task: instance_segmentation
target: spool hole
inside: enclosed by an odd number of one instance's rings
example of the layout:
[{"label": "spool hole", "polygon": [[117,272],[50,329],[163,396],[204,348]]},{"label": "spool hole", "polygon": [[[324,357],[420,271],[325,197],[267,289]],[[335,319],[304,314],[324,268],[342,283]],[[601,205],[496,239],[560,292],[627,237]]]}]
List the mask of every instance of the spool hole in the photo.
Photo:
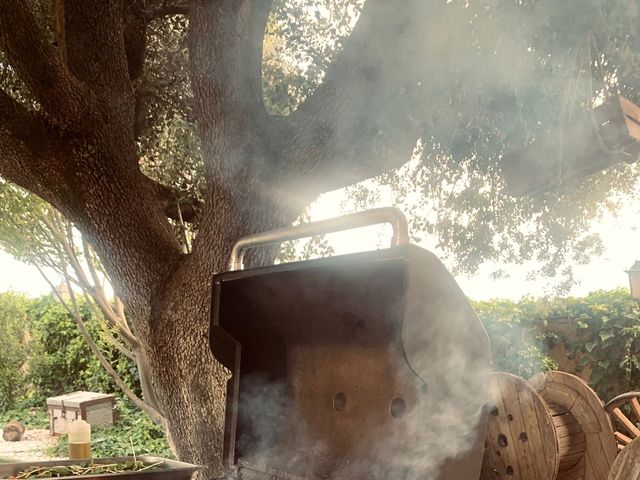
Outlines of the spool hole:
[{"label": "spool hole", "polygon": [[390,413],[392,417],[397,419],[402,417],[405,414],[407,406],[405,401],[401,398],[397,397],[391,402],[390,409]]},{"label": "spool hole", "polygon": [[334,410],[339,411],[343,411],[346,407],[347,403],[347,399],[346,395],[342,392],[340,392],[335,395],[333,402],[333,406]]}]

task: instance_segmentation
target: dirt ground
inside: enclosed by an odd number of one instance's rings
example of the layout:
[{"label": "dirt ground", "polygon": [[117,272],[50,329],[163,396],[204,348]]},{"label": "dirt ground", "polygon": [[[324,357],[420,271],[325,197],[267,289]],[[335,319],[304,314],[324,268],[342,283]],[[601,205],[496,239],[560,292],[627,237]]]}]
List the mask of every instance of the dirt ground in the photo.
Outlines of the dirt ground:
[{"label": "dirt ground", "polygon": [[5,441],[0,437],[0,459],[13,462],[25,462],[43,460],[55,459],[48,456],[46,452],[48,448],[55,444],[59,439],[56,437],[52,437],[48,429],[34,429],[25,431],[22,441],[18,442],[9,442]]}]

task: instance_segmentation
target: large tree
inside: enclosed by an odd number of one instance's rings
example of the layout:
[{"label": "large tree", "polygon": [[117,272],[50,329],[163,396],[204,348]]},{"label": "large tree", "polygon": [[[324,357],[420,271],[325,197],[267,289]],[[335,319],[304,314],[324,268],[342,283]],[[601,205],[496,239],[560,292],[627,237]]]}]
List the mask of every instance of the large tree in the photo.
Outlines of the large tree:
[{"label": "large tree", "polygon": [[[492,0],[349,0],[325,2],[302,0],[193,0],[187,3],[155,0],[0,0],[0,175],[48,201],[80,230],[97,252],[124,303],[141,348],[137,354],[149,368],[159,412],[166,418],[168,430],[179,458],[208,466],[210,477],[219,474],[225,386],[229,373],[213,360],[207,342],[212,274],[223,270],[233,242],[246,234],[291,224],[318,194],[384,173],[409,161],[419,140],[427,185],[453,185],[445,199],[475,190],[483,195],[481,214],[513,208],[517,215],[491,217],[480,232],[491,256],[500,250],[490,235],[504,233],[504,249],[522,237],[521,230],[510,231],[565,201],[568,195],[514,204],[501,190],[497,162],[506,150],[522,147],[539,132],[567,119],[566,106],[589,109],[597,96],[610,89],[638,97],[638,8],[635,0],[572,0],[567,2]],[[462,197],[466,218],[455,222],[449,242],[459,241],[461,224],[484,225],[471,196]],[[279,60],[266,66],[262,48],[275,42]],[[605,192],[628,171],[619,169],[601,182]],[[576,204],[577,220],[560,226],[568,230],[590,216]],[[589,91],[577,96],[577,79],[589,76]],[[269,261],[273,251],[253,257],[254,262]],[[195,122],[200,142],[199,150],[190,128]],[[504,219],[510,228],[494,226]]]}]

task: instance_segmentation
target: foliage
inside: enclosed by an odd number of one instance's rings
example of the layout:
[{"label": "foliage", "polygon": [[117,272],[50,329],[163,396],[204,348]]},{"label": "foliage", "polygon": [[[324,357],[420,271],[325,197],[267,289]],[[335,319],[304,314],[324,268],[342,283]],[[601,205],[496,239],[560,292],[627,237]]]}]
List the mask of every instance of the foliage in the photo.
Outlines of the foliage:
[{"label": "foliage", "polygon": [[582,298],[524,299],[519,302],[497,300],[474,303],[475,308],[488,331],[491,339],[496,370],[508,371],[527,377],[536,372],[550,367],[550,361],[544,356],[559,346],[575,367],[574,373],[584,376],[603,399],[608,399],[620,393],[640,389],[640,304],[623,289],[611,291],[599,291]]},{"label": "foliage", "polygon": [[570,320],[576,331],[576,338],[559,335],[558,341],[564,345],[569,356],[578,359],[578,368],[592,368],[589,381],[603,398],[609,398],[623,392],[639,389],[640,383],[640,304],[629,296],[628,292],[622,289],[611,292],[596,292],[583,299],[558,299],[546,305],[546,317],[552,319],[560,316]]},{"label": "foliage", "polygon": [[[303,238],[291,241],[287,241],[280,244],[279,250],[276,259],[276,263],[287,263],[331,256],[335,253],[334,249],[324,235],[312,237],[308,239]],[[294,224],[307,223],[311,221],[309,214],[306,212],[298,218]]]},{"label": "foliage", "polygon": [[534,333],[538,319],[535,300],[524,300],[518,303],[500,300],[492,301],[474,302],[474,308],[483,322],[489,336],[491,344],[494,371],[503,371],[515,374],[526,379],[541,371],[550,370],[556,367],[553,361],[544,354],[544,338]]},{"label": "foliage", "polygon": [[348,38],[361,12],[365,0],[347,0],[321,3],[313,0],[275,0],[267,26],[265,34],[262,70],[263,96],[268,110],[272,113],[285,116],[289,114],[322,83],[325,74]]},{"label": "foliage", "polygon": [[36,259],[39,264],[48,264],[47,260],[51,258],[57,258],[59,254],[52,245],[51,236],[44,224],[43,220],[52,208],[36,196],[10,183],[0,179],[0,210],[4,220],[0,222],[0,247],[15,258],[22,261],[32,262]]},{"label": "foliage", "polygon": [[0,413],[14,407],[18,398],[24,393],[24,365],[27,359],[28,345],[28,330],[27,311],[28,301],[25,296],[11,292],[0,293]]},{"label": "foliage", "polygon": [[[174,16],[162,21],[155,21],[150,24],[148,34],[146,62],[143,74],[137,85],[142,104],[140,119],[137,126],[140,134],[138,145],[141,169],[147,175],[161,184],[172,188],[175,196],[174,202],[191,201],[202,201],[204,188],[204,168],[192,110],[193,97],[188,79],[188,60],[186,38],[188,22],[185,16]],[[197,221],[187,225],[186,234],[189,238],[197,228]],[[174,225],[179,238],[183,240],[182,230],[184,226]]]},{"label": "foliage", "polygon": [[[133,407],[125,400],[118,398],[116,403],[117,421],[113,426],[92,426],[92,456],[97,457],[115,457],[132,455],[132,444],[136,455],[147,454],[167,458],[175,458],[170,449],[163,429],[153,423],[145,413]],[[67,436],[62,436],[60,441],[54,445],[49,453],[54,456],[65,456],[68,451]]]},{"label": "foliage", "polygon": [[[0,360],[4,360],[11,351],[11,342],[16,343],[20,352],[18,367],[8,363],[0,363],[0,376],[20,372],[19,366],[26,364],[26,374],[16,378],[8,395],[1,391],[0,425],[12,420],[18,420],[28,428],[48,428],[48,416],[45,404],[47,397],[79,390],[114,392],[117,388],[86,345],[74,321],[64,307],[50,295],[33,300],[11,293],[0,293],[0,330],[3,348],[0,352]],[[136,454],[152,454],[164,457],[173,458],[162,428],[153,423],[145,413],[133,407],[125,400],[118,398],[116,403],[118,422],[112,427],[93,427],[93,451],[96,456],[123,456],[131,454],[131,441],[134,445]],[[102,335],[105,324],[82,302],[79,306],[87,327],[100,349],[124,381],[140,395],[136,366],[127,358],[119,354]],[[57,455],[66,455],[66,443],[63,439],[57,446]],[[7,319],[20,327],[19,331],[6,332]],[[29,337],[28,344],[21,343],[25,336]],[[4,377],[0,377],[2,389],[5,385]]]},{"label": "foliage", "polygon": [[26,406],[24,401],[22,402],[14,408],[0,413],[0,425],[4,425],[11,420],[17,420],[23,424],[27,430],[32,429],[45,429],[49,428],[49,423],[47,407],[45,406],[33,407]]},{"label": "foliage", "polygon": [[[439,70],[429,79],[428,94],[423,103],[427,120],[423,137],[418,142],[412,163],[348,190],[353,200],[349,210],[361,208],[363,191],[371,200],[363,205],[372,205],[381,190],[387,190],[411,220],[416,240],[432,241],[454,272],[475,272],[487,259],[518,263],[534,260],[540,265],[536,274],[559,279],[555,286],[561,293],[574,283],[572,267],[602,253],[601,239],[589,232],[590,223],[608,210],[617,210],[626,194],[637,198],[638,167],[621,164],[576,182],[561,177],[557,188],[546,194],[515,198],[506,191],[500,165],[505,154],[516,152],[545,134],[560,135],[565,122],[593,107],[594,99],[624,94],[637,103],[640,99],[637,80],[640,75],[638,5],[635,0],[571,0],[566,2],[500,1],[491,0],[453,1],[440,14],[448,32],[437,32],[443,39],[426,38],[425,55]],[[502,25],[519,25],[516,32]],[[446,43],[446,53],[437,47]]]},{"label": "foliage", "polygon": [[[154,401],[154,394],[148,380],[148,373],[136,348],[139,343],[131,329],[123,304],[117,296],[113,297],[106,292],[111,282],[95,253],[84,237],[55,209],[39,198],[18,187],[0,179],[0,210],[6,214],[9,221],[0,222],[0,246],[17,258],[34,265],[52,286],[54,281],[50,278],[52,272],[62,277],[67,295],[59,299],[67,312],[71,311],[78,327],[81,319],[88,314],[87,309],[91,310],[100,329],[88,332],[91,338],[97,334],[108,341],[95,346],[94,341],[83,338],[96,356],[96,349],[110,352],[115,348],[133,360],[137,367],[137,373],[133,371],[124,358],[118,357],[119,366],[129,377],[134,376],[142,377],[141,383],[148,405]],[[135,401],[142,402],[133,390],[126,388],[126,378],[113,380],[119,387]],[[78,310],[78,289],[83,295],[84,314]],[[98,362],[103,366],[110,360],[100,357],[98,361],[90,364],[93,369],[99,369]],[[96,370],[95,375],[101,375]]]},{"label": "foliage", "polygon": [[[107,373],[102,368],[78,331],[77,325],[62,305],[48,295],[35,301],[29,310],[32,328],[32,353],[29,360],[28,380],[32,387],[30,401],[35,405],[42,404],[47,397],[80,390],[112,392],[116,389]],[[131,361],[121,355],[106,341],[101,338],[106,327],[100,319],[91,316],[86,304],[82,303],[80,307],[88,329],[102,351],[123,379],[139,393],[137,370]]]},{"label": "foliage", "polygon": [[[424,43],[420,74],[429,73],[418,98],[404,114],[424,126],[413,163],[348,191],[355,196],[351,209],[371,205],[378,189],[389,188],[394,202],[409,214],[416,239],[434,238],[453,271],[472,272],[489,259],[520,263],[534,258],[542,265],[537,274],[561,277],[557,287],[564,290],[573,282],[571,265],[584,262],[603,251],[599,237],[588,234],[589,224],[606,210],[616,210],[621,195],[634,192],[638,168],[623,164],[597,174],[576,185],[568,185],[541,197],[513,198],[505,192],[499,164],[503,154],[520,149],[545,132],[557,130],[570,113],[591,109],[594,99],[622,93],[634,101],[640,101],[637,79],[640,75],[638,6],[636,0],[570,0],[566,1],[455,0],[432,9],[441,26],[415,40]],[[179,15],[153,20],[149,26],[144,73],[135,85],[141,104],[138,126],[140,163],[145,174],[174,190],[177,203],[185,199],[202,200],[205,174],[195,130],[192,93],[188,77],[187,18]],[[364,0],[321,2],[312,0],[274,0],[265,34],[262,70],[263,97],[269,112],[286,117],[322,84],[326,73],[346,43],[366,4]],[[23,101],[29,96],[10,68],[3,69],[0,87]],[[181,240],[188,244],[199,228],[196,222],[185,227],[175,226]],[[365,203],[356,199],[364,192],[373,199]],[[7,218],[13,218],[20,211],[12,209]],[[517,30],[503,27],[518,24]]]},{"label": "foliage", "polygon": [[133,460],[122,463],[101,463],[93,461],[80,462],[72,465],[45,467],[34,465],[18,472],[15,478],[20,480],[32,478],[53,478],[73,476],[91,476],[103,474],[124,474],[130,472],[135,472],[143,470],[150,471],[162,468],[163,461],[147,464],[137,460]]}]

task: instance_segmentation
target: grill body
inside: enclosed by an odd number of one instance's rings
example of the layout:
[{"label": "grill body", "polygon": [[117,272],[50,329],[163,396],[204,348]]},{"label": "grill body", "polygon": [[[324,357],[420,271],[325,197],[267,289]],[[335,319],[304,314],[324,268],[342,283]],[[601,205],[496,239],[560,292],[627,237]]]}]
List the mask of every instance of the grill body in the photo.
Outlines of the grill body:
[{"label": "grill body", "polygon": [[479,477],[486,427],[483,412],[488,393],[489,347],[486,333],[460,288],[435,256],[417,246],[405,245],[389,249],[249,270],[227,272],[215,276],[210,341],[214,356],[233,373],[228,385],[225,423],[224,462],[231,475],[243,479],[376,479],[475,480]]}]

